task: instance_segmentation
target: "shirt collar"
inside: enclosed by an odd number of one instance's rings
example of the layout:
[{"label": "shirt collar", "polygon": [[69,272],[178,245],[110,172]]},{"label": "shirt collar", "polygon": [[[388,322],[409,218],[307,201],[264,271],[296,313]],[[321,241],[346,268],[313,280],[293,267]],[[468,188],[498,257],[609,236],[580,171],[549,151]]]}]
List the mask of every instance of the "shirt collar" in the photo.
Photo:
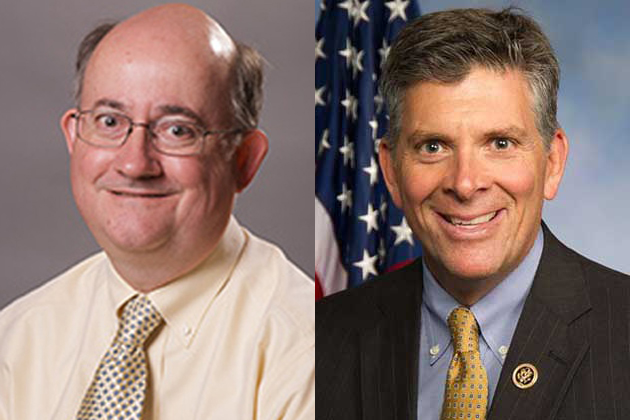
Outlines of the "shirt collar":
[{"label": "shirt collar", "polygon": [[[480,328],[480,333],[499,362],[503,363],[510,342],[527,296],[531,287],[542,253],[544,240],[542,229],[539,229],[536,239],[532,248],[518,267],[485,296],[470,308],[475,316]],[[423,303],[427,310],[428,317],[426,321],[428,342],[430,342],[431,364],[438,360],[446,350],[451,340],[447,324],[447,320],[451,311],[461,305],[438,284],[430,271],[423,262]]]},{"label": "shirt collar", "polygon": [[[211,304],[225,286],[247,242],[247,236],[234,217],[232,216],[224,233],[215,250],[198,266],[183,276],[147,294],[148,297],[158,310],[167,325],[186,348],[192,343],[202,321],[204,315]],[[108,283],[111,300],[114,308],[119,312],[125,302],[138,293],[121,278],[110,263],[109,267],[112,274]]]}]

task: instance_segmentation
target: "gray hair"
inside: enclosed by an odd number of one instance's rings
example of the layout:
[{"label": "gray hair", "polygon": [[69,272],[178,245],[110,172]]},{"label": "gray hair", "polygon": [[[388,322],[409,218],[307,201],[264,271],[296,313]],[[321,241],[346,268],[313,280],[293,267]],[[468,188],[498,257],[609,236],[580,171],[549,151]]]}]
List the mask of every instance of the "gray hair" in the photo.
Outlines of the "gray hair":
[{"label": "gray hair", "polygon": [[557,96],[560,72],[558,63],[548,39],[533,19],[523,15],[521,9],[509,8],[499,12],[483,9],[459,9],[427,14],[412,22],[402,29],[392,45],[383,70],[381,86],[389,111],[390,121],[388,140],[390,147],[394,150],[400,132],[402,105],[406,89],[422,82],[456,83],[462,81],[475,65],[502,72],[511,69],[520,70],[528,82],[532,97],[532,109],[536,117],[536,125],[547,150],[555,132],[559,126],[557,120]]},{"label": "gray hair", "polygon": [[[263,100],[263,69],[264,61],[261,55],[254,49],[240,42],[236,42],[236,54],[232,63],[230,95],[234,128],[244,131],[258,126]],[[79,46],[75,68],[75,100],[78,105],[81,98],[86,67],[97,46],[101,41],[118,23],[112,22],[99,25],[86,35]]]}]

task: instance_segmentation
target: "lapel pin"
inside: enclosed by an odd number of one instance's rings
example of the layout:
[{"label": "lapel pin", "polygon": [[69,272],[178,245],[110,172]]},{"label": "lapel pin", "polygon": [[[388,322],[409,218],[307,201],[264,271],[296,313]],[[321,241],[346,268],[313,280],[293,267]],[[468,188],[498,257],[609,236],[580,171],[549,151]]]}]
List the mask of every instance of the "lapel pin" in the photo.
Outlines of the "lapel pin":
[{"label": "lapel pin", "polygon": [[537,368],[533,365],[528,363],[524,363],[517,366],[514,370],[512,376],[512,380],[515,386],[521,389],[527,389],[533,386],[537,382],[538,376]]}]

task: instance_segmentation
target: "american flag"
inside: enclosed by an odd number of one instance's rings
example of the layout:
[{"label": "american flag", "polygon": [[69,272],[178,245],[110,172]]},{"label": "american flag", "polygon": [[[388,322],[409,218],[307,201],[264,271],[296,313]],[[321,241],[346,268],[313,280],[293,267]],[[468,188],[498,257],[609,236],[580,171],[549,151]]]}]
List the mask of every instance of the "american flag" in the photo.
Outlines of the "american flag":
[{"label": "american flag", "polygon": [[378,167],[378,144],[387,131],[387,119],[383,99],[378,85],[381,69],[394,37],[407,22],[420,14],[418,4],[413,0],[321,0],[321,11],[316,28],[315,70],[316,170],[315,230],[316,242],[316,278],[319,297],[359,284],[377,275],[408,263],[420,254],[420,250],[402,213],[392,202]]}]

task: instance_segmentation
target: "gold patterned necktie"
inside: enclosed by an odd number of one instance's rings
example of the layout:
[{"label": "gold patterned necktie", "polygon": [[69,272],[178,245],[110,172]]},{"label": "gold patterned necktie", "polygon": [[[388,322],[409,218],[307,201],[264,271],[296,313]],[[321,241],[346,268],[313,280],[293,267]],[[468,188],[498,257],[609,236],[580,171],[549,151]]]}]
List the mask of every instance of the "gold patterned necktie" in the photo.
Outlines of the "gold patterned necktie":
[{"label": "gold patterned necktie", "polygon": [[126,304],[119,322],[118,330],[114,339],[108,350],[102,359],[90,386],[84,397],[77,416],[77,420],[111,419],[118,420],[141,420],[146,393],[147,375],[147,367],[144,343],[151,334],[161,323],[162,319],[158,312],[144,295],[138,295]]},{"label": "gold patterned necktie", "polygon": [[452,338],[454,351],[447,376],[441,420],[454,419],[466,419],[485,420],[488,400],[488,383],[485,369],[481,361],[479,349],[479,332],[476,320],[472,312],[462,306],[453,310],[449,316],[448,323]]}]

